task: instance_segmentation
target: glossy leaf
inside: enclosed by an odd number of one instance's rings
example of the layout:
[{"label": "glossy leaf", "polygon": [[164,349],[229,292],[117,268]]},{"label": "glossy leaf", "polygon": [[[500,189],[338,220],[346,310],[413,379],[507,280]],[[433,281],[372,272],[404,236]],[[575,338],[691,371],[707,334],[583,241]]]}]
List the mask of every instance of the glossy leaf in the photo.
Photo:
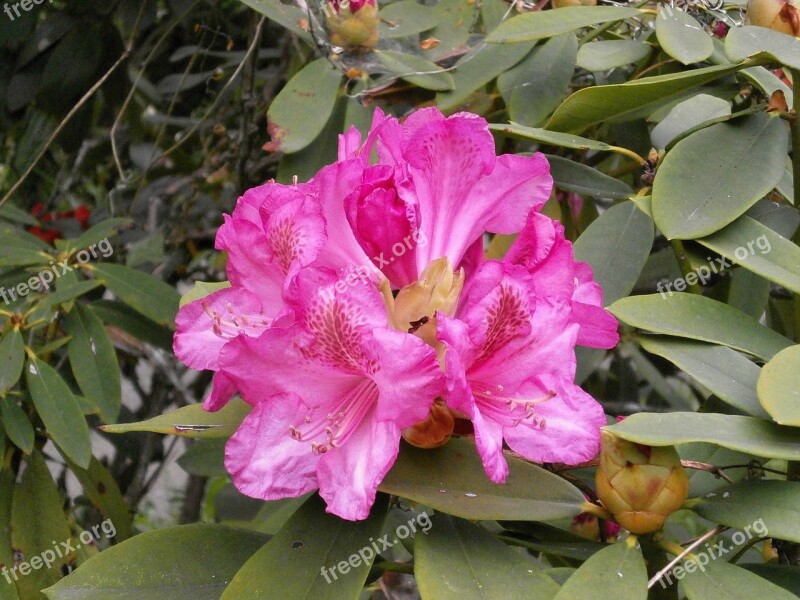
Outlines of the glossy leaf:
[{"label": "glossy leaf", "polygon": [[218,600],[226,586],[248,558],[267,541],[267,537],[257,533],[214,524],[199,523],[145,532],[98,554],[61,582],[44,591],[49,600],[100,600],[111,599],[162,600],[167,597],[177,600]]},{"label": "glossy leaf", "polygon": [[646,295],[623,298],[608,308],[617,318],[630,325],[646,331],[719,344],[751,354],[767,361],[778,352],[792,344],[790,340],[770,329],[763,326],[754,319],[729,306],[705,297],[687,293],[666,291],[659,294]]},{"label": "glossy leaf", "polygon": [[554,600],[569,600],[596,597],[598,590],[602,590],[603,595],[620,600],[647,600],[647,571],[641,552],[635,545],[635,538],[629,538],[624,541],[618,542],[591,556],[564,584]]},{"label": "glossy leaf", "polygon": [[96,224],[76,238],[68,240],[65,244],[65,248],[76,251],[80,255],[80,251],[85,251],[92,259],[103,258],[108,258],[113,254],[114,250],[108,239],[117,234],[120,230],[131,226],[135,222],[131,219],[127,218],[111,218],[102,221]]},{"label": "glossy leaf", "polygon": [[391,51],[376,51],[378,58],[383,65],[392,74],[422,88],[437,91],[451,90],[455,88],[455,81],[452,75],[434,63],[414,55]]},{"label": "glossy leaf", "polygon": [[347,598],[358,598],[376,554],[371,544],[372,540],[380,537],[388,507],[388,497],[379,495],[368,519],[361,521],[348,521],[325,512],[324,502],[315,494],[292,516],[283,528],[240,569],[222,596],[220,600],[237,600],[244,597],[250,600],[290,598],[294,600],[335,600]]},{"label": "glossy leaf", "polygon": [[[702,497],[698,504],[693,504],[692,509],[703,517],[727,526],[745,530],[750,528],[753,537],[777,537],[789,541],[800,542],[800,482],[771,480],[743,480]],[[760,531],[753,531],[752,525],[761,520],[757,526]]]},{"label": "glossy leaf", "polygon": [[621,84],[586,87],[569,96],[555,112],[545,126],[548,130],[559,131],[579,132],[594,124],[608,120],[623,120],[647,107],[654,108],[687,91],[733,73],[742,68],[754,66],[752,63],[741,65],[722,65],[659,76],[647,77]]},{"label": "glossy leaf", "polygon": [[722,560],[716,560],[708,563],[703,570],[694,570],[683,578],[682,583],[688,600],[708,600],[712,598],[724,598],[728,600],[751,600],[755,598],[774,600],[796,600],[797,596],[745,569]]},{"label": "glossy leaf", "polygon": [[753,417],[703,413],[677,412],[664,414],[650,413],[638,413],[607,429],[616,435],[633,442],[655,446],[673,445],[694,442],[707,442],[755,456],[793,460],[800,460],[800,442],[796,429],[779,425],[770,421]]},{"label": "glossy leaf", "polygon": [[609,305],[630,293],[633,288],[650,253],[654,237],[653,221],[632,202],[624,202],[606,211],[587,228],[574,244],[576,259],[588,263],[592,268],[594,276],[603,289],[604,304]]},{"label": "glossy leaf", "polygon": [[556,10],[531,12],[515,16],[502,23],[489,34],[486,42],[493,43],[510,43],[543,39],[567,33],[596,24],[627,19],[633,17],[639,16],[639,11],[632,8],[600,6],[588,7],[581,6],[577,7],[566,7]]},{"label": "glossy leaf", "polygon": [[138,431],[144,431],[195,438],[225,438],[233,434],[249,411],[251,407],[239,399],[234,399],[218,412],[211,413],[204,410],[201,404],[194,404],[180,408],[176,410],[141,422],[106,425],[99,427],[104,432],[117,434]]},{"label": "glossy leaf", "polygon": [[580,48],[577,55],[577,65],[586,70],[595,72],[608,70],[637,62],[647,57],[653,49],[646,43],[635,40],[601,40],[583,44]]},{"label": "glossy leaf", "polygon": [[138,270],[121,265],[104,263],[92,266],[96,277],[122,301],[127,304],[146,317],[160,324],[173,328],[175,317],[177,313],[180,296],[174,288],[155,277]]},{"label": "glossy leaf", "polygon": [[107,423],[115,422],[119,414],[121,403],[121,385],[120,370],[115,350],[101,321],[89,308],[77,303],[65,319],[65,330],[71,337],[67,347],[72,372],[84,396],[92,400],[99,409],[102,420]]},{"label": "glossy leaf", "polygon": [[654,127],[651,133],[651,138],[654,146],[658,149],[664,149],[678,136],[698,125],[705,122],[731,113],[731,106],[727,101],[708,94],[697,94],[675,106],[663,120]]},{"label": "glossy leaf", "polygon": [[545,129],[525,126],[515,123],[507,124],[493,124],[489,126],[491,130],[520,139],[534,141],[542,144],[580,150],[587,150],[608,151],[613,147],[604,142],[574,135],[551,131]]},{"label": "glossy leaf", "polygon": [[758,398],[763,406],[776,422],[785,425],[800,426],[800,345],[795,345],[784,350],[775,355],[761,370],[757,385]]},{"label": "glossy leaf", "polygon": [[647,352],[663,357],[691,376],[725,402],[753,416],[766,418],[770,415],[760,406],[756,392],[756,383],[762,370],[756,364],[739,353],[727,347],[659,336],[641,336],[638,341]]},{"label": "glossy leaf", "polygon": [[735,125],[726,123],[717,124],[697,132],[678,143],[666,156],[659,168],[653,186],[653,216],[657,226],[670,239],[688,239],[706,236],[728,225],[773,189],[783,175],[789,126],[781,119],[761,114],[754,115]]},{"label": "glossy leaf", "polygon": [[626,199],[633,195],[633,189],[622,181],[605,174],[587,165],[554,155],[545,155],[550,165],[550,171],[556,186],[560,189],[578,194],[607,199]]},{"label": "glossy leaf", "polygon": [[662,49],[670,56],[685,65],[700,62],[710,57],[714,50],[712,38],[697,20],[682,10],[668,5],[659,7],[655,25],[656,35]]},{"label": "glossy leaf", "polygon": [[744,563],[737,565],[747,570],[795,594],[795,596],[800,597],[800,580],[794,566],[788,565],[749,563]]},{"label": "glossy leaf", "polygon": [[605,544],[582,537],[558,527],[539,522],[523,521],[501,521],[500,525],[509,530],[500,534],[500,539],[505,540],[533,551],[558,556],[584,561],[597,552],[607,547]]},{"label": "glossy leaf", "polygon": [[[271,138],[271,147],[275,150],[287,153],[297,152],[309,146],[322,131],[333,113],[339,93],[342,76],[341,72],[334,68],[327,58],[320,58],[307,65],[289,81],[269,106],[268,115]],[[303,113],[298,113],[297,106],[303,106]]]},{"label": "glossy leaf", "polygon": [[24,348],[24,340],[18,329],[12,329],[3,334],[0,340],[0,393],[4,392],[12,388],[18,381],[21,375],[25,357]]},{"label": "glossy leaf", "polygon": [[83,469],[89,467],[91,456],[91,448],[90,433],[78,401],[60,375],[48,364],[38,359],[30,359],[27,364],[26,373],[26,381],[35,407],[51,438],[67,456]]},{"label": "glossy leaf", "polygon": [[498,540],[485,529],[462,519],[444,514],[437,514],[432,520],[433,524],[427,534],[417,534],[414,545],[415,557],[414,572],[422,600],[484,600],[488,598],[502,598],[506,600],[552,600],[560,587],[539,569],[534,567],[532,561]]},{"label": "glossy leaf", "polygon": [[0,398],[0,417],[8,439],[27,454],[32,452],[34,445],[34,430],[32,425],[28,416],[13,397],[4,396]]},{"label": "glossy leaf", "polygon": [[747,25],[740,27],[735,27],[730,30],[725,42],[725,51],[729,58],[736,61],[765,52],[771,57],[788,67],[800,70],[800,40],[789,35],[773,31],[765,27]]},{"label": "glossy leaf", "polygon": [[397,461],[380,486],[381,491],[410,499],[455,516],[473,520],[509,519],[516,520],[550,520],[574,516],[580,513],[584,498],[579,490],[563,479],[530,463],[507,456],[510,472],[505,485],[496,485],[487,478],[473,443],[464,439],[453,439],[445,446],[435,450],[423,450],[403,444]]}]

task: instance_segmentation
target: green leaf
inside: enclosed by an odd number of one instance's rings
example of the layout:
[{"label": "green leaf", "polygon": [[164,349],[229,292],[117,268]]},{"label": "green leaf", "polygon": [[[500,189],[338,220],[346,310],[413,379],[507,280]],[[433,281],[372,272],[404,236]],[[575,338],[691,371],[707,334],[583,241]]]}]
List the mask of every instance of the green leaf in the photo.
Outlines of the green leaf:
[{"label": "green leaf", "polygon": [[377,57],[381,63],[392,75],[405,80],[424,89],[439,91],[451,90],[455,88],[455,81],[452,75],[431,61],[414,55],[391,51],[376,51]]},{"label": "green leaf", "polygon": [[100,553],[85,563],[80,568],[57,584],[44,591],[49,600],[106,600],[112,598],[119,600],[162,600],[167,597],[176,600],[218,600],[225,587],[248,558],[268,540],[267,536],[253,532],[214,524],[199,523],[145,532]]},{"label": "green leaf", "polygon": [[[36,265],[45,266],[51,259],[40,250],[36,250],[22,246],[18,247],[10,245],[0,248],[0,268],[17,267],[24,267]],[[12,298],[14,296],[8,291],[2,290]],[[27,279],[19,283],[27,282]],[[5,302],[5,294],[3,298]]]},{"label": "green leaf", "polygon": [[795,345],[784,350],[775,355],[763,368],[757,383],[758,398],[762,405],[775,421],[783,425],[800,426],[800,345]]},{"label": "green leaf", "polygon": [[651,332],[719,344],[751,354],[766,361],[783,349],[791,345],[791,341],[772,330],[763,326],[751,317],[727,305],[699,295],[671,291],[666,293],[630,297],[619,300],[609,307],[610,312],[629,325]]},{"label": "green leaf", "polygon": [[49,253],[53,251],[52,247],[26,231],[13,225],[5,223],[0,223],[0,236],[5,241],[1,249],[18,248],[22,247],[27,249]]},{"label": "green leaf", "polygon": [[453,90],[437,93],[436,103],[442,111],[448,111],[456,108],[465,103],[472,93],[488,83],[520,61],[533,48],[533,42],[503,46],[483,45],[463,56],[456,64],[452,75],[455,88]]},{"label": "green leaf", "polygon": [[208,296],[220,290],[229,288],[231,287],[231,283],[227,281],[221,282],[202,282],[200,281],[195,283],[191,289],[181,297],[179,305],[182,307],[190,303]]},{"label": "green leaf", "polygon": [[[12,502],[15,486],[15,474],[9,465],[0,459],[0,564],[10,566],[14,564],[12,546]],[[12,577],[10,582],[4,576],[0,580],[0,600],[18,600],[17,589]]]},{"label": "green leaf", "polygon": [[597,198],[610,199],[626,199],[633,195],[633,189],[622,181],[605,174],[587,165],[558,156],[547,154],[547,159],[550,164],[550,172],[557,187],[563,190]]},{"label": "green leaf", "polygon": [[224,464],[224,451],[227,440],[223,438],[199,439],[183,454],[178,458],[177,462],[187,473],[207,477],[221,477],[226,475],[226,470]]},{"label": "green leaf", "polygon": [[0,341],[0,393],[10,390],[17,382],[21,375],[25,357],[24,348],[24,340],[18,329],[11,329],[3,335]]},{"label": "green leaf", "polygon": [[588,227],[575,243],[575,259],[588,263],[592,268],[595,279],[603,289],[604,304],[608,305],[628,295],[633,288],[648,258],[654,239],[653,221],[632,202],[623,202],[606,211]]},{"label": "green leaf", "polygon": [[333,67],[327,58],[320,58],[307,65],[291,79],[272,102],[268,110],[269,130],[272,140],[270,145],[272,149],[287,153],[297,152],[309,146],[322,131],[329,120],[336,105],[342,79],[342,73]]},{"label": "green leaf", "polygon": [[307,15],[305,11],[292,4],[284,4],[279,0],[239,0],[244,4],[267,17],[290,31],[311,45],[313,40],[309,32],[301,26],[302,21],[307,21]]},{"label": "green leaf", "polygon": [[639,11],[633,8],[617,7],[590,7],[581,6],[577,7],[564,7],[557,10],[539,11],[531,12],[515,16],[502,23],[489,34],[486,41],[490,43],[510,43],[543,39],[574,31],[591,25],[621,20],[639,16]]},{"label": "green leaf", "polygon": [[142,431],[196,438],[221,438],[230,437],[236,430],[250,410],[250,406],[241,400],[234,399],[218,412],[208,412],[204,410],[201,404],[194,404],[183,407],[176,410],[141,422],[106,425],[99,427],[103,432],[116,434]]},{"label": "green leaf", "polygon": [[447,57],[460,55],[467,49],[472,27],[478,15],[479,4],[468,0],[439,0],[431,7],[436,16],[437,26],[428,35],[440,42],[429,50],[425,51],[426,56],[435,61]]},{"label": "green leaf", "polygon": [[63,379],[51,366],[37,358],[33,358],[28,361],[26,372],[26,381],[35,407],[51,438],[67,456],[82,468],[88,468],[92,456],[90,434],[79,403]]},{"label": "green leaf", "polygon": [[[536,49],[514,68],[507,71],[498,78],[498,86],[508,107],[510,120],[525,125],[533,126],[541,124],[561,102],[567,93],[574,73],[578,48],[578,39],[572,32],[552,38]],[[499,46],[501,50],[509,46]]]},{"label": "green leaf", "polygon": [[800,482],[772,480],[744,480],[720,489],[699,499],[698,503],[692,505],[692,509],[703,517],[727,526],[745,530],[756,528],[762,530],[751,533],[751,537],[776,537],[787,541],[800,542]]},{"label": "green leaf", "polygon": [[765,27],[753,26],[732,27],[725,41],[725,52],[731,60],[738,61],[751,56],[766,52],[769,57],[773,58],[784,65],[793,69],[800,70],[800,40],[789,35],[773,31]]},{"label": "green leaf", "polygon": [[115,480],[109,471],[93,456],[88,469],[83,469],[74,463],[65,455],[71,471],[82,485],[85,495],[106,519],[110,519],[115,529],[114,539],[118,543],[130,538],[133,534],[132,527],[132,514]]},{"label": "green leaf", "polygon": [[564,583],[554,600],[572,600],[580,598],[596,598],[599,589],[605,595],[616,600],[647,600],[647,571],[641,552],[635,545],[635,538],[629,538],[624,541],[618,542],[594,554]]},{"label": "green leaf", "polygon": [[327,600],[358,598],[376,554],[371,543],[380,536],[388,509],[388,498],[380,494],[368,519],[361,521],[348,521],[325,512],[325,503],[315,494],[295,513],[273,539],[251,557],[236,575],[222,596],[221,600],[258,599]]},{"label": "green leaf", "polygon": [[26,413],[13,398],[6,396],[0,396],[0,418],[2,418],[2,424],[9,439],[19,448],[28,455],[32,453],[34,446],[34,429]]},{"label": "green leaf", "polygon": [[739,124],[721,123],[696,132],[675,145],[660,165],[653,186],[653,216],[657,226],[670,239],[688,239],[706,236],[731,223],[773,189],[783,175],[789,127],[782,119],[763,114],[750,116]]},{"label": "green leaf", "polygon": [[711,35],[706,32],[703,27],[696,19],[680,9],[669,6],[659,6],[655,28],[657,38],[663,50],[670,56],[685,65],[703,61],[712,55],[714,48]]},{"label": "green leaf", "polygon": [[768,227],[748,216],[743,215],[721,230],[710,235],[696,240],[701,244],[746,269],[800,294],[800,248]]},{"label": "green leaf", "polygon": [[663,357],[691,376],[725,402],[753,416],[769,418],[769,414],[760,406],[756,392],[756,385],[761,369],[754,363],[737,352],[726,347],[657,336],[641,336],[638,341],[647,352]]},{"label": "green leaf", "polygon": [[652,48],[649,44],[635,40],[602,40],[583,44],[580,48],[577,55],[577,66],[592,72],[604,71],[638,62],[651,54]]},{"label": "green leaf", "polygon": [[446,446],[435,450],[423,450],[403,444],[397,461],[380,486],[381,491],[403,497],[455,516],[473,520],[511,519],[516,520],[551,520],[575,516],[580,513],[584,498],[580,491],[562,478],[527,462],[507,456],[510,472],[505,485],[496,485],[487,478],[474,444],[466,439],[452,439]]},{"label": "green leaf", "polygon": [[122,301],[143,315],[160,324],[173,328],[180,298],[176,290],[156,277],[122,265],[103,263],[92,266],[96,277]]},{"label": "green leaf", "polygon": [[[755,66],[751,63],[736,65],[722,65],[651,77],[647,77],[621,84],[586,87],[569,96],[554,113],[545,127],[550,130],[559,131],[579,132],[594,124],[609,120],[623,120],[647,107],[655,108],[666,103],[688,90],[705,84],[744,68]],[[566,9],[560,9],[552,12],[559,12]]]},{"label": "green leaf", "polygon": [[687,572],[686,577],[681,581],[688,600],[708,600],[714,598],[725,598],[725,600],[751,600],[758,598],[773,600],[796,600],[797,596],[745,569],[722,560],[716,560],[708,563],[702,571],[695,570],[691,573]]},{"label": "green leaf", "polygon": [[9,203],[0,206],[0,218],[15,222],[23,225],[34,226],[39,226],[39,221],[29,213]]},{"label": "green leaf", "polygon": [[765,564],[756,563],[745,563],[737,565],[795,594],[795,596],[800,597],[800,578],[795,567],[791,565]]},{"label": "green leaf", "polygon": [[77,303],[65,319],[65,330],[72,338],[68,343],[68,354],[73,374],[84,396],[92,400],[99,409],[102,420],[107,423],[115,422],[119,414],[121,406],[121,385],[120,370],[115,350],[102,322],[89,308]]},{"label": "green leaf", "polygon": [[[113,254],[114,250],[107,238],[114,236],[122,229],[132,226],[134,222],[131,218],[108,218],[96,224],[76,238],[67,240],[65,244],[65,250],[70,251],[85,251],[93,258],[108,258]],[[98,243],[105,242],[101,247]]]},{"label": "green leaf", "polygon": [[664,149],[677,137],[698,125],[718,117],[731,114],[731,106],[727,101],[708,94],[701,93],[677,104],[661,122],[652,129],[651,138],[654,146],[658,149]]},{"label": "green leaf", "polygon": [[172,352],[172,343],[173,337],[169,329],[165,326],[159,325],[141,315],[137,312],[129,310],[127,306],[121,302],[108,300],[97,300],[90,304],[92,310],[108,325],[114,327],[138,340],[148,343],[154,346]]},{"label": "green leaf", "polygon": [[607,547],[605,544],[587,539],[560,528],[542,523],[525,521],[503,521],[499,524],[508,530],[500,534],[500,539],[533,551],[584,561],[597,552]]},{"label": "green leaf", "polygon": [[19,484],[14,487],[11,522],[12,547],[21,552],[26,562],[30,562],[36,555],[43,558],[43,552],[49,550],[51,555],[49,568],[42,564],[39,569],[32,570],[27,574],[17,571],[17,584],[20,597],[24,599],[40,598],[39,591],[61,579],[61,567],[75,557],[73,552],[62,557],[53,552],[53,543],[70,542],[71,532],[62,505],[62,498],[52,478],[42,455],[38,451],[33,454],[28,462]]},{"label": "green leaf", "polygon": [[800,440],[797,429],[782,426],[770,421],[753,417],[703,413],[677,412],[664,414],[648,413],[638,413],[615,425],[606,427],[609,431],[622,438],[633,442],[655,446],[673,445],[694,442],[707,442],[755,456],[793,460],[800,460]]},{"label": "green leaf", "polygon": [[483,600],[490,598],[509,600],[552,600],[560,588],[554,581],[533,565],[532,561],[498,540],[483,528],[464,520],[444,514],[437,514],[432,520],[433,525],[428,533],[416,536],[414,547],[414,572],[422,599],[443,600]]},{"label": "green leaf", "polygon": [[39,308],[52,308],[61,304],[65,304],[72,301],[101,286],[100,282],[95,279],[90,281],[82,281],[57,290],[48,294],[39,304]]},{"label": "green leaf", "polygon": [[380,21],[378,29],[380,39],[387,39],[411,36],[433,28],[438,24],[437,14],[428,6],[422,5],[413,0],[401,0],[387,5],[380,8]]},{"label": "green leaf", "polygon": [[607,151],[611,150],[612,146],[604,142],[574,135],[551,131],[544,129],[524,126],[516,123],[505,124],[490,124],[490,129],[499,133],[520,139],[534,141],[542,144],[581,150],[588,150]]}]

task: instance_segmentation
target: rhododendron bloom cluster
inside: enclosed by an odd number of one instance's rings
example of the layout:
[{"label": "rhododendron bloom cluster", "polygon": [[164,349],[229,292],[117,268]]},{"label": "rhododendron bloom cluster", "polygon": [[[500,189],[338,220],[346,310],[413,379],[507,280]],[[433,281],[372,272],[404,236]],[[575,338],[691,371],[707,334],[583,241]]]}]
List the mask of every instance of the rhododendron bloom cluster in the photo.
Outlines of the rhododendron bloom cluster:
[{"label": "rhododendron bloom cluster", "polygon": [[[230,287],[183,306],[178,316],[174,351],[190,368],[215,370],[213,389],[204,407],[218,411],[236,392],[253,408],[226,446],[225,464],[240,492],[266,500],[297,496],[318,489],[331,512],[350,520],[367,518],[379,485],[398,455],[401,437],[425,447],[445,442],[452,430],[453,417],[472,420],[477,448],[489,478],[501,484],[508,474],[503,444],[530,460],[576,464],[596,456],[604,414],[598,403],[574,384],[576,344],[609,349],[618,342],[617,321],[602,308],[602,293],[588,266],[575,260],[562,226],[539,212],[551,194],[549,166],[542,154],[497,156],[486,120],[464,112],[445,118],[437,109],[415,111],[402,123],[378,110],[365,141],[354,128],[340,138],[339,158],[308,182],[285,185],[272,182],[245,192],[218,232],[216,247],[227,252]],[[484,233],[519,234],[504,260],[485,260],[483,252]],[[427,433],[436,432],[437,442],[424,444]]]}]

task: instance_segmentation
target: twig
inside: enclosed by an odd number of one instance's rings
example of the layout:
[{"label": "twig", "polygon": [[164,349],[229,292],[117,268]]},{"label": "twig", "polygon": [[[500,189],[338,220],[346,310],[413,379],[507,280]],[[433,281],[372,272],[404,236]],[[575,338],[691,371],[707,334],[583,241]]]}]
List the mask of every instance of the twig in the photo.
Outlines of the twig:
[{"label": "twig", "polygon": [[[676,557],[662,569],[653,576],[648,583],[648,590],[652,588],[658,581],[676,565],[684,559],[695,548],[728,528],[719,524],[718,526],[708,532],[696,540],[689,546],[678,553]],[[670,546],[667,551],[673,552]]]}]

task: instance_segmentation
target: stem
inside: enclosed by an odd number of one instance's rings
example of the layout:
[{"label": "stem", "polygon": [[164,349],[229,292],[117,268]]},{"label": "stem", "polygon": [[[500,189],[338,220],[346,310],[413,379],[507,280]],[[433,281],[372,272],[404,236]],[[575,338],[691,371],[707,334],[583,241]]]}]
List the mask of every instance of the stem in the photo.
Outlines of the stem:
[{"label": "stem", "polygon": [[725,526],[719,525],[696,540],[685,549],[676,544],[664,541],[659,543],[660,547],[677,556],[654,575],[648,583],[648,589],[652,589],[658,581],[676,565],[689,555],[693,549],[725,530]]},{"label": "stem", "polygon": [[[800,70],[790,70],[792,81],[792,107],[789,120],[791,130],[792,150],[792,161],[793,183],[794,200],[795,206],[800,200],[800,122],[798,106],[800,99]],[[800,341],[800,295],[794,293],[793,298],[793,338],[795,342]],[[794,236],[792,241],[796,244],[800,244],[800,228]]]},{"label": "stem", "polygon": [[648,587],[649,591],[648,596],[648,600],[677,600],[678,596],[677,586],[673,585],[661,585],[653,587],[660,579],[671,567],[668,565],[669,559],[662,546],[661,537],[660,533],[639,536],[639,542],[642,553],[646,563],[648,576],[651,577]]},{"label": "stem", "polygon": [[690,293],[702,295],[702,290],[698,284],[689,284],[686,278],[688,274],[694,272],[688,259],[688,257],[684,247],[680,240],[675,239],[670,241],[672,247],[681,270],[685,282]]}]

